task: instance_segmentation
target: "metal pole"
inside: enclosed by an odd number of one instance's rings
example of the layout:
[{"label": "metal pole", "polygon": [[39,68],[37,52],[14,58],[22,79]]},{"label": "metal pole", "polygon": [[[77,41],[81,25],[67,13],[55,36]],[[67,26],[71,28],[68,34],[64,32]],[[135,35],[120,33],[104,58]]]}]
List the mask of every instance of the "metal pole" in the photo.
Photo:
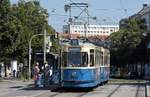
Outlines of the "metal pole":
[{"label": "metal pole", "polygon": [[44,34],[37,34],[35,35],[34,35],[30,38],[29,43],[29,62],[28,60],[29,64],[28,62],[29,66],[28,71],[29,69],[28,73],[29,71],[29,79],[28,77],[29,81],[31,77],[31,51],[32,53],[31,48],[32,39],[37,36],[42,35]]},{"label": "metal pole", "polygon": [[46,61],[46,28],[44,31],[44,46],[43,46],[44,58],[43,62],[45,65]]},{"label": "metal pole", "polygon": [[31,77],[31,68],[30,70],[31,66],[31,46],[32,36],[29,42],[29,62],[28,60],[29,64],[29,69],[28,67],[29,73],[29,79],[28,77],[29,81]]},{"label": "metal pole", "polygon": [[[44,37],[44,49],[43,47],[44,51],[44,62],[43,60],[44,64],[46,61],[46,29],[44,32],[45,34],[37,34],[32,36],[29,41],[29,64],[28,62],[29,66],[29,80],[31,77],[31,51],[32,53],[31,49],[32,39],[37,36],[41,36],[44,35],[45,39]],[[48,34],[50,36],[54,34]],[[45,69],[45,64],[44,66]]]},{"label": "metal pole", "polygon": [[46,84],[45,81],[46,83],[45,78],[45,70],[46,58],[46,28],[44,31],[44,41],[43,50],[44,56],[43,54],[43,59],[44,71],[43,69],[44,73],[44,88]]},{"label": "metal pole", "polygon": [[86,25],[87,27],[86,23],[84,23],[84,27],[85,39],[87,38],[87,30]]}]

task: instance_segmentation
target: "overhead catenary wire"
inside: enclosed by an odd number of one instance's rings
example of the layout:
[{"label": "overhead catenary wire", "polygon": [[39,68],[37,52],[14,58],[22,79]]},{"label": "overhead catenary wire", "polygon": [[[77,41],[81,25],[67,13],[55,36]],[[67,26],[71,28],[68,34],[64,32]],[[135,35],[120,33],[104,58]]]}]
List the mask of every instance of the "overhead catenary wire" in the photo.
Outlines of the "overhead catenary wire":
[{"label": "overhead catenary wire", "polygon": [[92,17],[87,10],[86,11],[84,7],[84,9],[77,5],[76,4],[73,0],[67,0],[75,4],[77,8],[78,7],[82,12],[77,16],[80,16],[84,11],[87,15],[88,17],[88,21],[89,23],[89,18]]},{"label": "overhead catenary wire", "polygon": [[[81,20],[81,19],[84,19],[88,17],[83,17],[81,15],[83,13],[83,10],[85,9],[77,5],[75,5],[77,8],[79,8],[82,12],[81,13],[79,13],[79,15],[77,16],[75,15],[70,16],[76,18],[76,17],[80,17],[80,18],[77,18]],[[106,8],[103,8],[103,9],[95,9],[96,10],[112,11],[112,10],[116,10],[116,11],[122,11],[122,9],[125,8],[123,7],[123,8],[116,8],[116,9],[106,9]],[[54,13],[54,14],[51,14],[52,16],[63,17],[65,18],[65,17],[69,17],[69,15],[68,14],[59,14],[59,13]],[[101,22],[108,22],[108,20],[106,19],[106,17],[104,17],[103,18],[101,17],[101,19],[99,19],[96,17],[95,21],[96,20],[96,23],[97,23],[97,21],[101,21]],[[65,0],[68,3],[69,1],[70,3],[75,3],[75,1],[74,0]],[[111,17],[111,20],[113,20],[114,19],[118,21],[119,20],[113,17]],[[92,16],[89,16],[89,18],[92,18]],[[110,17],[109,17],[109,20],[110,20]],[[63,20],[66,21],[66,19]],[[117,24],[117,22],[114,23]],[[81,16],[81,17],[80,16]],[[113,18],[113,19],[112,18]]]},{"label": "overhead catenary wire", "polygon": [[[123,3],[122,0],[120,0],[120,4],[121,8],[119,9],[94,9],[97,10],[102,10],[106,11],[109,10],[107,11],[111,10],[122,11],[124,12],[126,17],[130,16],[128,14],[128,10],[125,8]],[[76,3],[72,0],[68,0],[66,1],[71,1],[69,2]],[[81,7],[77,6],[79,9],[83,10]],[[91,15],[89,14],[88,13],[89,17],[91,17],[93,16],[89,16]]]},{"label": "overhead catenary wire", "polygon": [[122,0],[120,0],[120,2],[121,10],[122,8],[125,13],[126,17],[128,17],[128,13],[126,8],[125,8],[123,3]]},{"label": "overhead catenary wire", "polygon": [[[105,8],[98,8],[93,10],[97,10],[100,11],[98,10],[103,11],[122,11],[124,9],[122,8],[118,8],[114,9],[116,8],[112,9],[114,8],[109,9]],[[138,8],[126,8],[128,10],[133,10],[134,9],[134,10]]]}]

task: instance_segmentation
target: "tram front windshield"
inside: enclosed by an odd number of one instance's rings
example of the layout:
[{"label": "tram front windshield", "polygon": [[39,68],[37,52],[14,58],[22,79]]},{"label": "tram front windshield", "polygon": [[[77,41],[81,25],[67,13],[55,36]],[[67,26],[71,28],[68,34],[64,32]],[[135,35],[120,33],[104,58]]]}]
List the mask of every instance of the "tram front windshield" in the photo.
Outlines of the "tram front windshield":
[{"label": "tram front windshield", "polygon": [[63,66],[66,67],[84,67],[88,66],[88,54],[85,52],[64,52],[62,58],[63,58],[62,62],[63,60]]}]

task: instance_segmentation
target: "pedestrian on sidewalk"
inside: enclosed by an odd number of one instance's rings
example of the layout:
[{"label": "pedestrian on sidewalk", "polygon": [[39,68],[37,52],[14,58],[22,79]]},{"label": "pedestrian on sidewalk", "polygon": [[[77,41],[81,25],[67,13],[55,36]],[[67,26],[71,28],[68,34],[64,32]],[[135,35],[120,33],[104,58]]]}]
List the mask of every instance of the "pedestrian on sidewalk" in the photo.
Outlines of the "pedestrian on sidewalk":
[{"label": "pedestrian on sidewalk", "polygon": [[16,76],[16,70],[14,68],[13,73],[13,77],[15,80]]},{"label": "pedestrian on sidewalk", "polygon": [[35,65],[33,72],[35,72],[33,74],[35,87],[37,87],[37,81],[38,83],[40,69],[39,70],[39,65],[38,61]]}]

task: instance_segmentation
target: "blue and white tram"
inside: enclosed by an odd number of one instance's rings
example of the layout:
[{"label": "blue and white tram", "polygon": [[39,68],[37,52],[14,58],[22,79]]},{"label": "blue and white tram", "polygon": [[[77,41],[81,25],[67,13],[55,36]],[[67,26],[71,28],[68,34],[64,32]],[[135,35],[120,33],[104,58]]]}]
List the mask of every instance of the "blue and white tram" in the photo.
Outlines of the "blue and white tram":
[{"label": "blue and white tram", "polygon": [[109,80],[109,71],[110,63],[109,65],[110,59],[110,53],[108,49],[100,46],[95,45],[89,42],[82,42],[78,40],[74,39],[70,41],[70,42],[62,44],[61,49],[61,83],[62,87],[94,87],[101,83],[102,83]]}]

